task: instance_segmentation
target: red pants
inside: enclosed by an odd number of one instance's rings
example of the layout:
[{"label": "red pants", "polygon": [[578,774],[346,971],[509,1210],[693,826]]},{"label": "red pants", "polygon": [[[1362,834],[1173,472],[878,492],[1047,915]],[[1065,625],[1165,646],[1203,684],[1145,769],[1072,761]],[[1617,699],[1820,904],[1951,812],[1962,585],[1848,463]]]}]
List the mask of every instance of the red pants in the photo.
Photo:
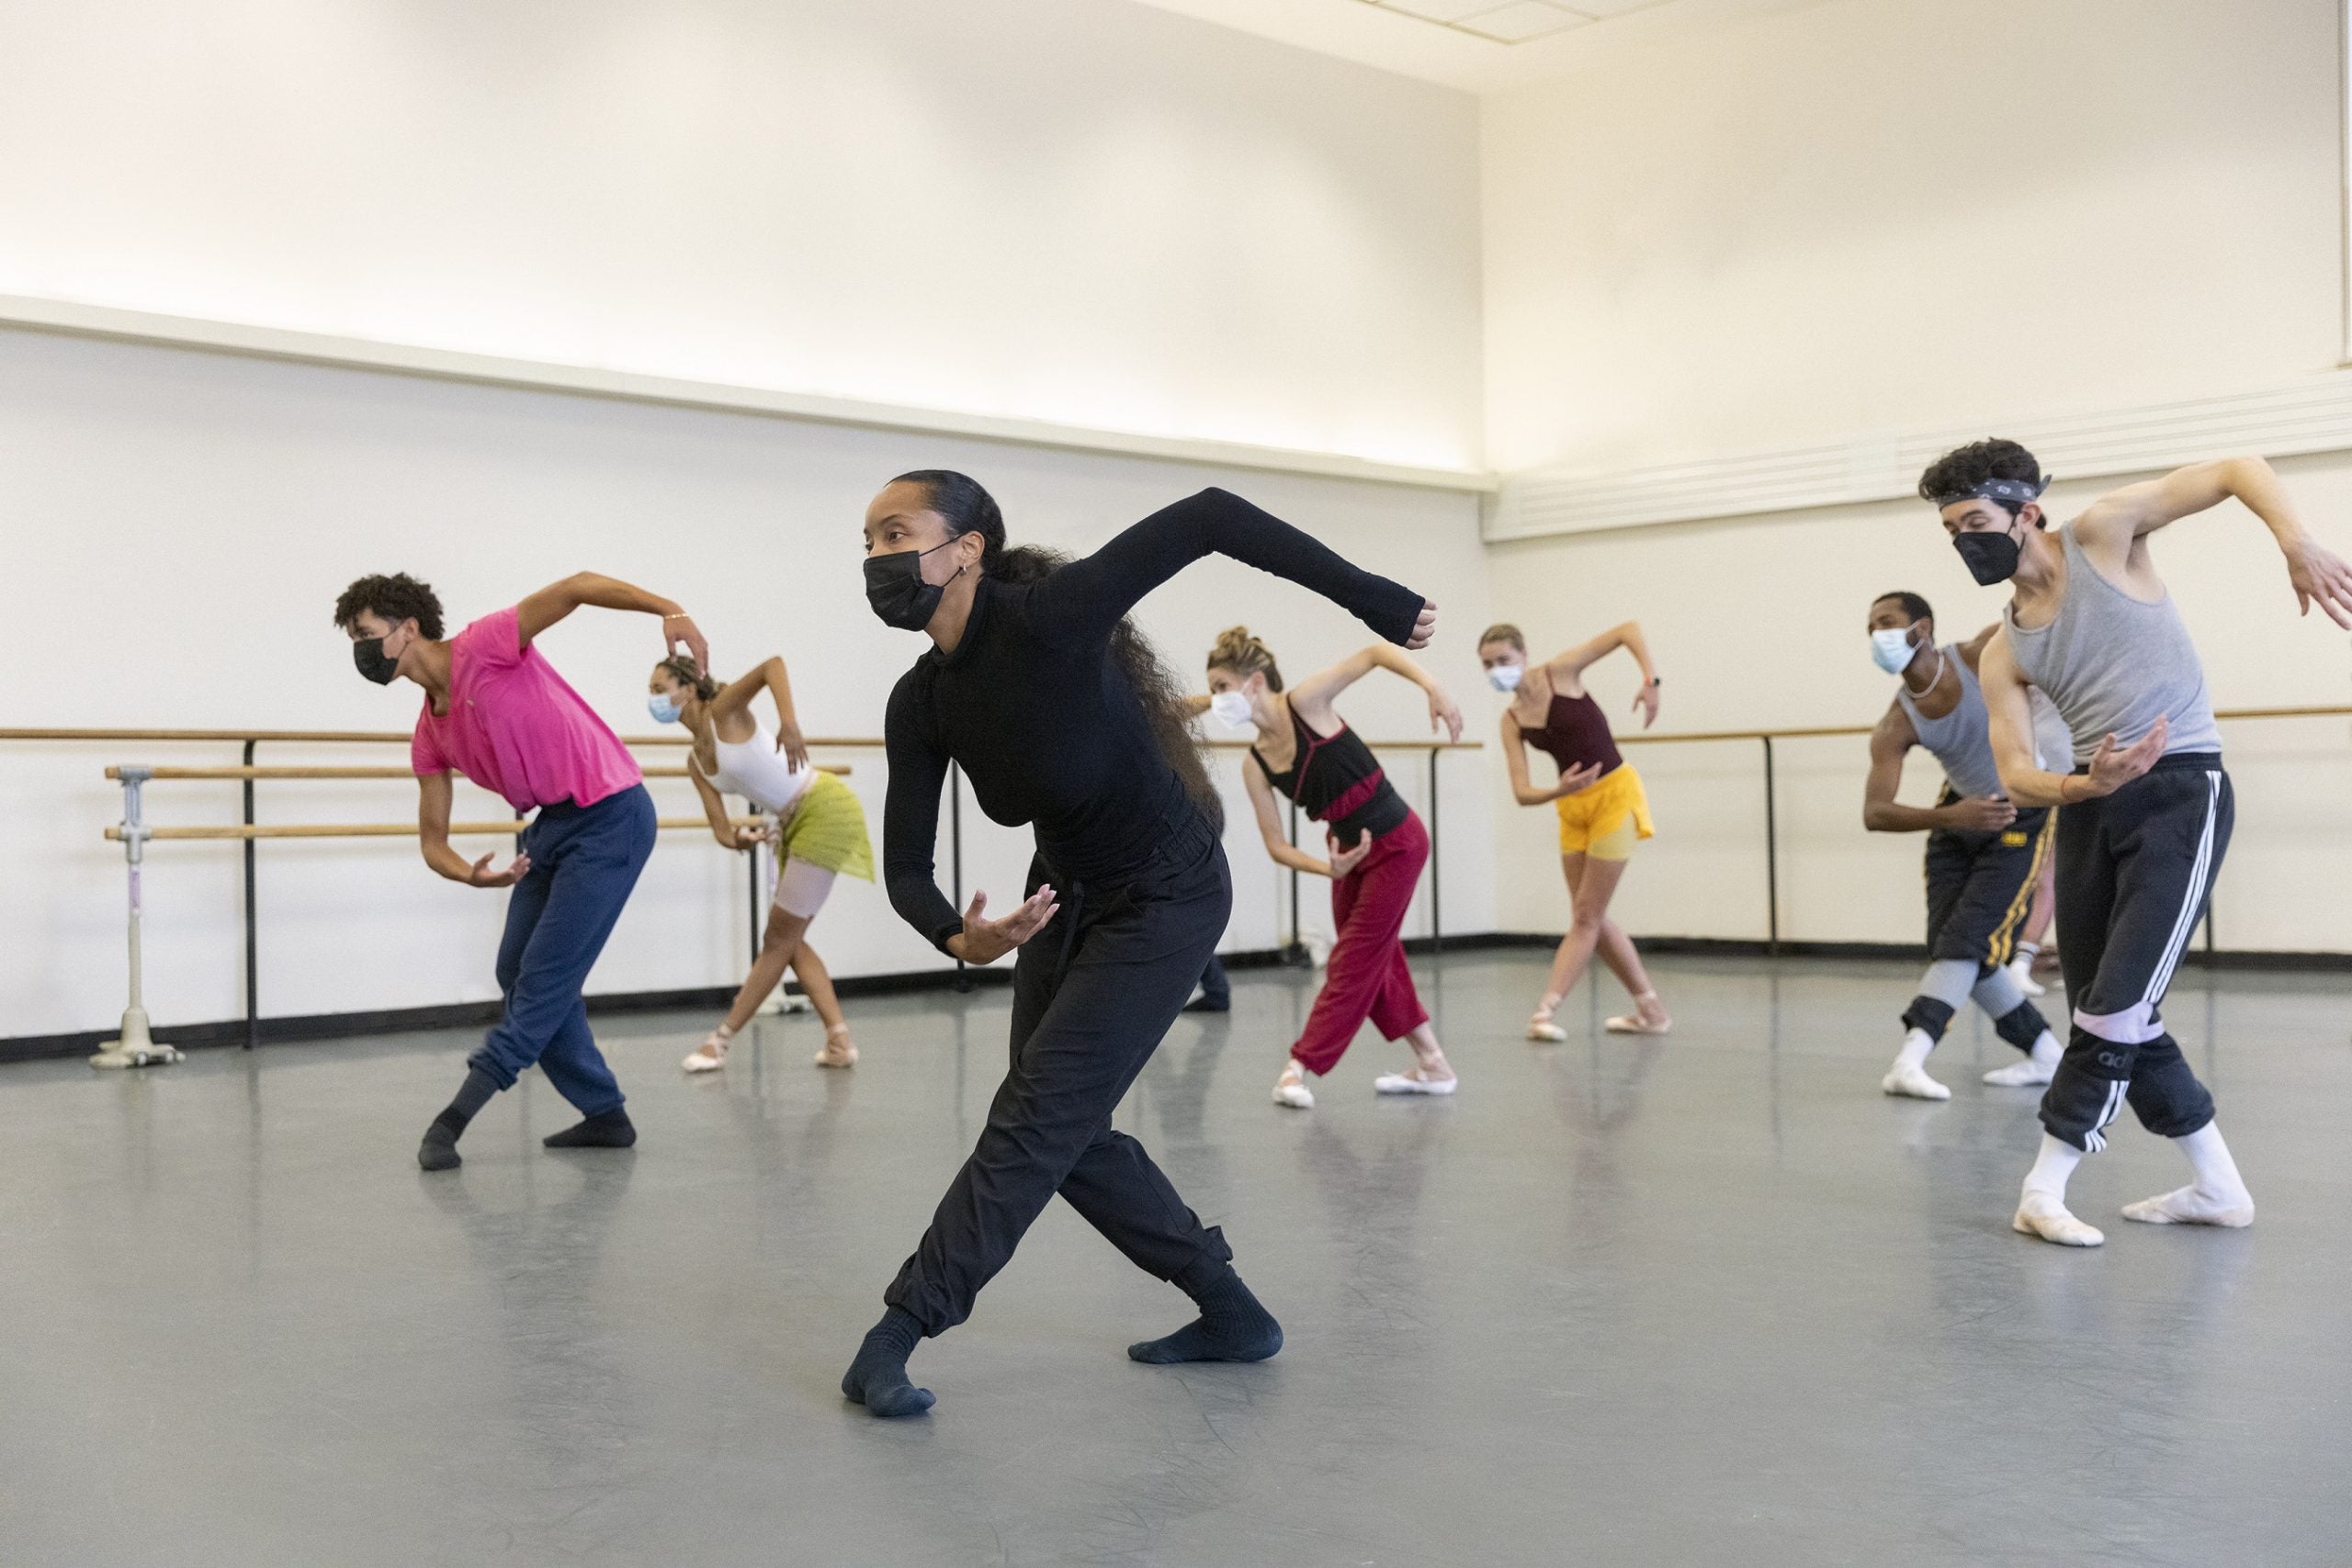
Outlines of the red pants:
[{"label": "red pants", "polygon": [[1332,897],[1336,940],[1329,960],[1326,980],[1291,1055],[1307,1071],[1320,1076],[1335,1066],[1367,1017],[1390,1041],[1403,1037],[1428,1021],[1429,1015],[1419,1002],[1401,940],[1401,929],[1430,848],[1427,833],[1418,816],[1409,814],[1403,823],[1374,840],[1369,854],[1351,873],[1333,882]]}]

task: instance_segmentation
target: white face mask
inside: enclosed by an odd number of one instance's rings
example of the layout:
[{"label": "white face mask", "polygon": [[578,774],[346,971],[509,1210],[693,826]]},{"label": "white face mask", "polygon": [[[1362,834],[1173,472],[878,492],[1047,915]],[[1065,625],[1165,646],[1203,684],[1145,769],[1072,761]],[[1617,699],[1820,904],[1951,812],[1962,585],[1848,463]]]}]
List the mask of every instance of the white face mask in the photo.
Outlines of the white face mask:
[{"label": "white face mask", "polygon": [[1515,693],[1524,676],[1524,666],[1514,663],[1500,663],[1487,668],[1487,678],[1490,685],[1498,692],[1506,694]]},{"label": "white face mask", "polygon": [[1910,663],[1917,651],[1910,641],[1909,628],[1885,628],[1871,631],[1871,657],[1875,664],[1887,673],[1898,674]]},{"label": "white face mask", "polygon": [[1210,700],[1210,709],[1213,715],[1227,726],[1238,728],[1250,727],[1253,723],[1250,699],[1239,690],[1229,690],[1213,695]]}]

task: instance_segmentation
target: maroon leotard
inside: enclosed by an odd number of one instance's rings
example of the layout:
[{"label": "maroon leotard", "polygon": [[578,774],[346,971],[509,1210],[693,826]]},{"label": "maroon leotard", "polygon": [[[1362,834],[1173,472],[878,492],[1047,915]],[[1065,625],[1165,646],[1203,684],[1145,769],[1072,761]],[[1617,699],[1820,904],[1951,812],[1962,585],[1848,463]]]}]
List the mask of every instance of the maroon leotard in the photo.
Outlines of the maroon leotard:
[{"label": "maroon leotard", "polygon": [[1543,727],[1522,727],[1520,737],[1525,745],[1551,755],[1564,775],[1573,769],[1600,763],[1603,776],[1622,765],[1623,759],[1604,714],[1589,694],[1570,697],[1554,691]]}]

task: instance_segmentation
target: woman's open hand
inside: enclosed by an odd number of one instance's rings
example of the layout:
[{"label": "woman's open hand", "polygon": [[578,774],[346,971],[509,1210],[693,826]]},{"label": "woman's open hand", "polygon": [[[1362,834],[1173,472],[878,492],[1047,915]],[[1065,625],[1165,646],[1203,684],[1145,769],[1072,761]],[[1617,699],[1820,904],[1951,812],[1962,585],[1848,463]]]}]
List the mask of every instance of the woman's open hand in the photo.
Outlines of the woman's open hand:
[{"label": "woman's open hand", "polygon": [[503,870],[494,871],[491,869],[496,856],[494,852],[485,854],[472,863],[466,879],[470,886],[484,888],[494,888],[510,886],[518,882],[529,872],[531,863],[527,855],[518,853]]},{"label": "woman's open hand", "polygon": [[1044,885],[1002,919],[990,920],[983,917],[988,899],[984,891],[977,891],[964,914],[964,931],[949,940],[951,953],[967,964],[985,965],[1029,941],[1047,923],[1057,910],[1057,896],[1051,885]]},{"label": "woman's open hand", "polygon": [[1458,742],[1463,732],[1464,721],[1461,710],[1442,686],[1432,682],[1427,693],[1432,734],[1442,728],[1446,731],[1451,741]]},{"label": "woman's open hand", "polygon": [[1602,776],[1602,768],[1599,762],[1592,762],[1564,771],[1553,794],[1553,799],[1563,798],[1578,793],[1595,784]]},{"label": "woman's open hand", "polygon": [[1351,874],[1367,857],[1374,841],[1372,834],[1361,833],[1352,848],[1341,849],[1336,835],[1327,834],[1327,846],[1329,852],[1329,874],[1334,881]]}]

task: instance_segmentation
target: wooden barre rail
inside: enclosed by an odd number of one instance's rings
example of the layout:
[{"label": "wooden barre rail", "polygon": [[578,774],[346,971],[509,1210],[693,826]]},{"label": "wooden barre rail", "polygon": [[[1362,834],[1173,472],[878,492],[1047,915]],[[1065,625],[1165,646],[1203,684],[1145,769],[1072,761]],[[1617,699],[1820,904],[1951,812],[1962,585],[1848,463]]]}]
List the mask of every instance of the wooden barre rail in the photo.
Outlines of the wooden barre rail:
[{"label": "wooden barre rail", "polygon": [[[226,766],[212,768],[183,767],[156,767],[147,771],[151,780],[322,780],[411,779],[416,776],[410,769],[395,767],[318,767]],[[684,767],[646,768],[640,771],[648,778],[683,778],[691,776]],[[854,768],[845,764],[818,764],[816,771],[840,775],[851,775]],[[104,776],[119,780],[122,765],[108,765]]]},{"label": "wooden barre rail", "polygon": [[[420,830],[415,823],[399,824],[291,825],[235,825],[151,828],[144,832],[150,840],[246,840],[268,839],[382,838],[416,836]],[[449,835],[514,837],[529,826],[525,820],[509,820],[503,822],[451,824]],[[707,820],[700,818],[661,818],[657,825],[663,829],[709,829]],[[738,826],[756,826],[765,819],[754,817],[733,817],[729,821]],[[104,829],[107,840],[119,841],[123,836],[120,825],[110,825]]]},{"label": "wooden barre rail", "polygon": [[[1615,736],[1619,743],[1729,742],[1869,736],[1873,731],[1873,725],[1850,725],[1759,730],[1672,732],[1658,734],[1625,733]],[[2352,717],[2352,705],[2319,705],[2216,709],[2215,719],[2231,721],[2295,717]]]},{"label": "wooden barre rail", "polygon": [[[413,737],[408,731],[379,731],[61,728],[0,728],[0,741],[196,742],[300,744],[409,743]],[[1477,740],[1446,741],[1414,739],[1369,741],[1376,750],[1483,750],[1485,742]],[[808,737],[804,743],[811,749],[883,749],[887,742],[879,738]],[[684,746],[691,740],[682,736],[620,737],[626,746]],[[1209,739],[1200,743],[1213,750],[1243,750],[1251,744],[1245,740]]]}]

